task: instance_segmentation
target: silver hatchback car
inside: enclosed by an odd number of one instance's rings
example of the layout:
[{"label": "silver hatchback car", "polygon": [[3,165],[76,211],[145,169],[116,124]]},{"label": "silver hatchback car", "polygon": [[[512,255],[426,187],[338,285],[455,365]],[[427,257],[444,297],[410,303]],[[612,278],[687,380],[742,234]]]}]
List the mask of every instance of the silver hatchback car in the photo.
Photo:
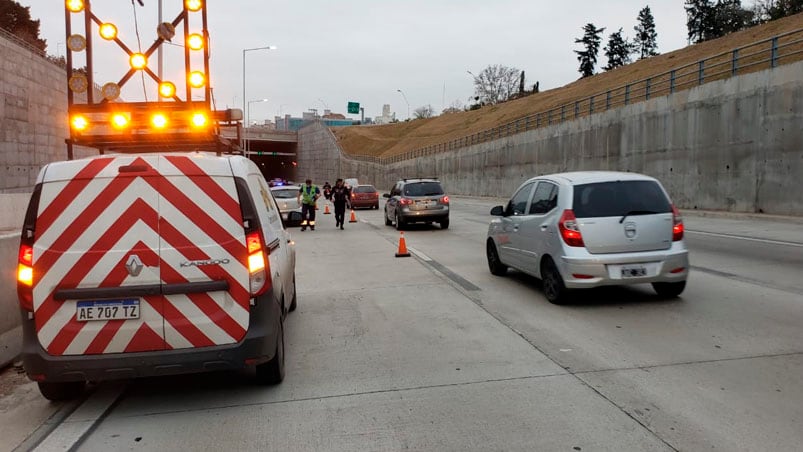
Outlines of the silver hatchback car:
[{"label": "silver hatchback car", "polygon": [[521,185],[506,206],[495,206],[490,213],[495,217],[489,226],[486,251],[490,272],[496,275],[505,275],[508,266],[542,279],[545,296],[550,302],[558,304],[567,301],[567,289],[650,283],[658,294],[669,297],[676,297],[684,290],[689,271],[688,251],[683,240],[684,227],[680,216],[663,187],[656,179],[640,174],[616,172],[569,172],[532,178]]}]

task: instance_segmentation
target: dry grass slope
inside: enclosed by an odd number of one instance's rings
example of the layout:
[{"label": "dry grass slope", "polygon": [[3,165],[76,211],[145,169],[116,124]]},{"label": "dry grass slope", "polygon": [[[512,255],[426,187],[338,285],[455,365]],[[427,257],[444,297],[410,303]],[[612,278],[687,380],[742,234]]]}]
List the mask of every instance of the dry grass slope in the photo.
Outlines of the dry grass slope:
[{"label": "dry grass slope", "polygon": [[[497,126],[528,115],[549,110],[568,103],[610,90],[724,53],[760,41],[803,28],[803,13],[726,36],[716,40],[690,46],[676,51],[633,63],[621,68],[576,81],[565,86],[479,110],[442,115],[434,118],[380,126],[358,126],[333,129],[342,149],[349,154],[382,157],[393,156],[424,147],[438,144]],[[719,76],[707,76],[706,81],[725,77],[730,70],[730,55],[720,58],[722,65],[709,71],[713,73],[724,72]],[[740,65],[746,65],[752,60],[767,58],[769,54],[768,45],[763,48],[747,49],[746,54],[762,50],[761,55],[740,57]],[[803,59],[803,52],[781,59],[780,64],[786,64]],[[679,76],[676,82],[679,86],[696,78],[696,72],[683,77]],[[740,70],[740,74],[767,68],[768,64],[754,65],[746,70]],[[784,50],[784,54],[803,49],[803,44],[799,43]],[[662,85],[666,88],[668,80],[654,79],[652,86]],[[786,40],[800,40],[803,34],[796,34]],[[632,101],[643,100],[643,95],[631,97]],[[716,59],[705,65],[717,64]]]}]

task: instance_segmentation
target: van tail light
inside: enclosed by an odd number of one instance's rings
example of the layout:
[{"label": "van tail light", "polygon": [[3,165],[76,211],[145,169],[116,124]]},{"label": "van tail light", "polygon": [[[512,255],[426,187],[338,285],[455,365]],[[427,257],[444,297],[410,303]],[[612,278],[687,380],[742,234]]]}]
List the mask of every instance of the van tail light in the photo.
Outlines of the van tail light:
[{"label": "van tail light", "polygon": [[444,204],[449,204],[450,201],[448,195],[444,195],[440,200],[441,203]]},{"label": "van tail light", "polygon": [[684,231],[684,225],[680,214],[678,209],[674,205],[672,206],[673,220],[673,241],[679,241],[683,239]]},{"label": "van tail light", "polygon": [[17,282],[18,294],[20,305],[25,311],[33,312],[33,247],[23,242],[20,246],[17,274]]},{"label": "van tail light", "polygon": [[402,205],[412,205],[414,201],[408,198],[402,198],[399,200],[399,204]]},{"label": "van tail light", "polygon": [[242,215],[247,255],[246,265],[249,272],[249,291],[252,296],[258,296],[270,290],[272,286],[270,263],[268,259],[270,251],[266,248],[259,217],[256,211],[255,205],[245,180],[237,177],[235,181]]},{"label": "van tail light", "polygon": [[256,231],[246,235],[246,241],[248,252],[248,263],[250,291],[251,295],[256,296],[265,293],[271,286],[268,280],[270,273],[269,263],[264,245],[264,241],[260,232]]},{"label": "van tail light", "polygon": [[34,311],[33,295],[34,275],[33,267],[34,259],[34,255],[35,227],[41,193],[41,184],[37,184],[35,188],[28,206],[25,217],[22,230],[18,257],[17,278],[17,290],[20,307],[24,310],[30,312]]},{"label": "van tail light", "polygon": [[568,246],[577,247],[583,247],[584,245],[583,239],[575,216],[572,209],[565,209],[559,221],[559,230],[564,241]]}]

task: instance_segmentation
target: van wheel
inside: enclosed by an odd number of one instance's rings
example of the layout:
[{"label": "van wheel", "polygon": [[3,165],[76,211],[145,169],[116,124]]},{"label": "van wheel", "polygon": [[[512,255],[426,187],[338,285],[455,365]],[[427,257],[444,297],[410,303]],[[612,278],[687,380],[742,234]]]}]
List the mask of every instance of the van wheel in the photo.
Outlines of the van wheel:
[{"label": "van wheel", "polygon": [[294,273],[293,284],[293,295],[288,311],[291,312],[295,311],[297,307],[297,295],[296,282],[295,275]]},{"label": "van wheel", "polygon": [[562,278],[555,264],[551,258],[546,257],[542,264],[541,273],[544,293],[549,302],[558,305],[566,303],[568,300],[567,291]]},{"label": "van wheel", "polygon": [[652,283],[653,288],[658,295],[663,297],[670,298],[674,298],[680,295],[685,289],[686,281],[681,281],[679,282],[660,282]]},{"label": "van wheel", "polygon": [[41,393],[46,399],[53,401],[59,401],[75,399],[82,394],[86,383],[82,381],[76,382],[38,382],[38,386]]},{"label": "van wheel", "polygon": [[397,212],[396,214],[395,217],[395,224],[396,229],[400,231],[403,230],[404,226],[404,224],[401,219]]},{"label": "van wheel", "polygon": [[385,220],[385,224],[386,226],[390,226],[392,225],[392,221],[390,220],[388,216],[387,212],[386,210],[384,214]]},{"label": "van wheel", "polygon": [[273,359],[263,364],[256,365],[256,381],[260,384],[277,384],[283,381],[285,374],[284,339],[283,322],[280,318],[279,323],[279,333],[275,353]]},{"label": "van wheel", "polygon": [[486,253],[489,269],[492,274],[498,276],[503,276],[507,273],[508,267],[502,263],[500,259],[494,243],[492,239],[488,239],[486,247]]}]

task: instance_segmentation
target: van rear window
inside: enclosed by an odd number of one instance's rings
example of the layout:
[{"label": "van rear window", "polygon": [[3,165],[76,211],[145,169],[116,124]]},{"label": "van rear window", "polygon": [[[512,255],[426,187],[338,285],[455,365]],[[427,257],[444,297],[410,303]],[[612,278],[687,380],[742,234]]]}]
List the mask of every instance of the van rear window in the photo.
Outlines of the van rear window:
[{"label": "van rear window", "polygon": [[603,217],[668,213],[672,211],[670,202],[658,183],[654,181],[614,181],[608,182],[578,185],[574,187],[573,210],[576,218]]}]

